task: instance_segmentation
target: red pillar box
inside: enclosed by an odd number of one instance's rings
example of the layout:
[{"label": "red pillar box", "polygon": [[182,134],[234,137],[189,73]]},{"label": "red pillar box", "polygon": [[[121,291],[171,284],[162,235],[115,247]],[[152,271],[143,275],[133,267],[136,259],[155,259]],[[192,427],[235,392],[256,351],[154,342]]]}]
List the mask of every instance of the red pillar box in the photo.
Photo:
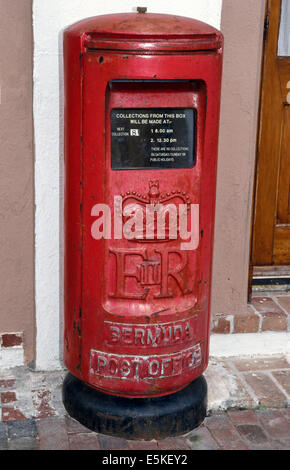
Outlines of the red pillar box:
[{"label": "red pillar box", "polygon": [[215,199],[216,171],[223,42],[221,33],[208,25],[192,19],[169,15],[131,13],[100,16],[79,22],[66,30],[64,36],[65,95],[65,323],[64,356],[69,373],[64,381],[63,400],[69,414],[94,431],[121,436],[131,439],[149,439],[188,432],[203,421],[206,411],[206,383],[202,375],[208,364],[209,314]]}]

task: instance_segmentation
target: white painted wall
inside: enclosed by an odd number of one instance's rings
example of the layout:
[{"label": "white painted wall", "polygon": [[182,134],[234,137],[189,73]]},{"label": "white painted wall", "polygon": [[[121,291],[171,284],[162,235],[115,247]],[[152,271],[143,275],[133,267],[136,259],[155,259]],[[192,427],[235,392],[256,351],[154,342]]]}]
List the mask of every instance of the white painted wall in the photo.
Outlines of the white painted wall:
[{"label": "white painted wall", "polygon": [[63,230],[62,219],[63,189],[62,136],[63,117],[62,62],[62,46],[61,31],[67,26],[83,18],[107,13],[130,12],[138,6],[147,6],[150,12],[174,14],[196,18],[219,28],[221,16],[222,0],[144,0],[140,1],[134,0],[33,0],[34,51],[34,119],[35,141],[35,200],[36,208],[35,233],[36,253],[35,264],[37,337],[36,342],[36,368],[45,370],[59,367],[62,354],[62,314],[63,310],[62,293],[63,276],[62,271],[63,246],[62,235]]}]

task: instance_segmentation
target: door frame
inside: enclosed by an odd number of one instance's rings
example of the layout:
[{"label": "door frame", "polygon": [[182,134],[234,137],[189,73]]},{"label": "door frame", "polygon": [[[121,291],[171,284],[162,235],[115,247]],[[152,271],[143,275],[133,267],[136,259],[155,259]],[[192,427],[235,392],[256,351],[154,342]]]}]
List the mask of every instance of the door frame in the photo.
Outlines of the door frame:
[{"label": "door frame", "polygon": [[[276,218],[279,176],[280,153],[274,150],[282,144],[283,104],[274,97],[281,96],[281,84],[278,71],[282,64],[283,58],[277,60],[277,53],[281,14],[282,0],[267,0],[265,12],[265,23],[263,47],[263,56],[261,74],[260,97],[256,153],[255,173],[252,212],[252,228],[250,254],[249,291],[250,297],[254,266],[270,266],[274,264],[275,257],[273,253],[275,224]],[[270,110],[274,113],[277,125],[269,129],[269,119],[266,110]],[[268,194],[275,194],[274,198],[267,198]],[[278,228],[282,233],[284,228],[282,226]],[[267,211],[264,210],[267,203]]]},{"label": "door frame", "polygon": [[[277,73],[271,74],[271,70],[276,64],[277,52],[280,24],[282,0],[267,0],[265,7],[264,32],[259,103],[257,135],[254,182],[252,204],[251,229],[251,238],[249,258],[249,269],[248,300],[250,301],[252,290],[252,286],[254,271],[254,266],[259,266],[263,272],[263,266],[267,266],[272,265],[272,258],[274,235],[274,226],[273,222],[276,216],[277,199],[273,197],[267,215],[259,201],[266,200],[266,192],[275,194],[277,185],[278,175],[278,168],[277,159],[279,155],[274,158],[269,158],[271,148],[266,148],[268,143],[264,136],[267,130],[266,116],[264,112],[265,108],[271,107],[273,100],[273,93],[280,93],[280,84]],[[255,254],[257,250],[257,244],[261,239],[262,231],[268,235],[264,239],[264,246],[267,262],[259,262]],[[275,106],[275,112],[277,112],[277,118],[282,124],[282,111],[281,107]],[[276,125],[275,142],[281,137],[280,127]],[[261,187],[260,183],[263,178],[269,184]],[[272,178],[267,178],[268,173],[272,174]],[[263,168],[263,163],[266,163]]]}]

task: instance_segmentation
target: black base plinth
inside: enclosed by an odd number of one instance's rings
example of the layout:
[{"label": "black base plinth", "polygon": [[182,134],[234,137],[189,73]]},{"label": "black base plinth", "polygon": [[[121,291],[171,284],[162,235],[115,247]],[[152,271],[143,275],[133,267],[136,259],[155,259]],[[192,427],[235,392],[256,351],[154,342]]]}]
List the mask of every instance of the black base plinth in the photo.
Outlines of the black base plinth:
[{"label": "black base plinth", "polygon": [[176,436],[187,433],[201,424],[206,416],[207,394],[207,384],[203,376],[190,383],[187,387],[180,391],[167,396],[150,398],[129,398],[110,395],[96,390],[68,373],[63,384],[63,403],[69,415],[91,430],[100,433],[132,440],[150,440]]}]

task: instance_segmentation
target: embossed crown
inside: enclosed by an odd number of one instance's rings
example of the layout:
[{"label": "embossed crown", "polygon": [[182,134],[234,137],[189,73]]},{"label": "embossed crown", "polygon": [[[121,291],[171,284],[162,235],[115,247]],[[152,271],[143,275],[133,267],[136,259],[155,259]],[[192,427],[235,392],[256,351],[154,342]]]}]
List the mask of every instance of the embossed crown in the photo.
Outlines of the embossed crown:
[{"label": "embossed crown", "polygon": [[[138,211],[142,210],[142,220],[143,222],[142,229],[136,225],[135,231],[135,235],[132,241],[139,242],[165,242],[171,240],[170,236],[170,219],[167,208],[168,204],[176,206],[176,216],[177,238],[179,238],[179,218],[190,210],[191,202],[190,196],[185,192],[179,189],[174,189],[170,191],[161,193],[159,185],[159,180],[149,180],[149,189],[147,193],[143,194],[133,190],[121,194],[122,198],[122,219],[124,224],[133,217],[130,215],[126,215],[126,208],[129,209],[131,214]],[[148,204],[154,207],[159,206],[154,211],[154,219],[150,225],[148,222],[146,208]],[[163,218],[160,216],[164,216],[164,238],[158,238],[157,221]],[[146,237],[146,222],[148,232],[148,225],[151,229],[152,235],[150,239]],[[183,204],[183,211],[180,210],[180,205]]]}]

